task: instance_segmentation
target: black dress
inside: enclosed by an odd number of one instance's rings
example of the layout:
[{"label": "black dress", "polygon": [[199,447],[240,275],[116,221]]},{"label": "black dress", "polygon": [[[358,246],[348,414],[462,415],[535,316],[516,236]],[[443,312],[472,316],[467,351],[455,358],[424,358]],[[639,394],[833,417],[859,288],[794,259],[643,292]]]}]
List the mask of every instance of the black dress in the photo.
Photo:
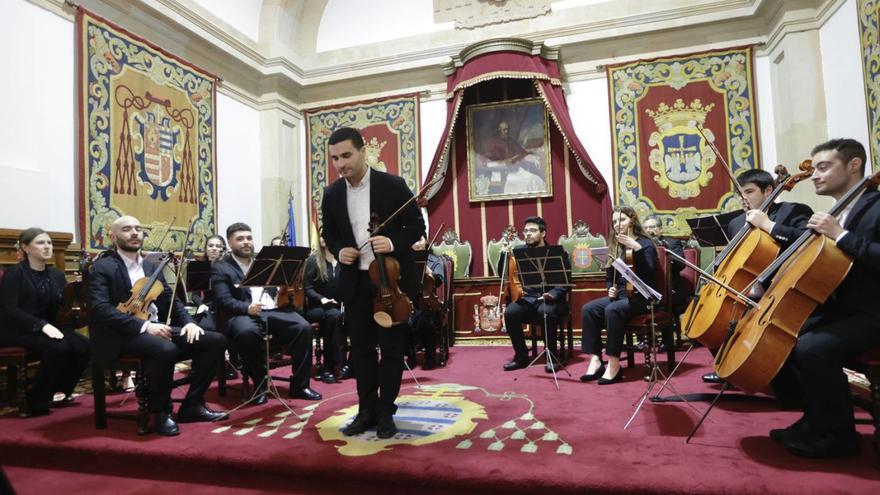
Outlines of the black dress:
[{"label": "black dress", "polygon": [[[40,359],[40,366],[27,394],[31,413],[46,412],[55,392],[62,392],[68,395],[72,394],[76,384],[81,377],[89,361],[89,340],[69,327],[60,326],[55,320],[62,301],[62,294],[66,281],[62,272],[50,266],[41,271],[33,270],[26,260],[9,268],[0,282],[0,345],[25,347],[29,355]],[[63,338],[54,340],[41,331],[48,322],[63,332]]]}]

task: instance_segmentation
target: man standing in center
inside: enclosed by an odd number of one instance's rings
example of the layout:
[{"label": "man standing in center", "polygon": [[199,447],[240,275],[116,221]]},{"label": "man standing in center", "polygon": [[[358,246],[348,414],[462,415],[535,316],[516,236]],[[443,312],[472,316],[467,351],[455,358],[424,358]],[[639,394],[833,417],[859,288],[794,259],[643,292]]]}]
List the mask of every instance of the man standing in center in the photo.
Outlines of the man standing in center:
[{"label": "man standing in center", "polygon": [[[382,222],[410,199],[412,194],[402,178],[371,169],[367,165],[363,138],[358,130],[345,127],[335,131],[328,140],[331,163],[341,177],[325,189],[322,204],[323,234],[327,246],[342,265],[340,276],[340,297],[346,309],[346,324],[350,333],[353,363],[359,400],[359,409],[356,418],[342,432],[348,436],[360,434],[376,425],[378,438],[391,438],[398,432],[392,417],[396,410],[394,402],[400,390],[405,340],[404,324],[382,329],[373,319],[373,300],[376,290],[367,271],[376,253],[394,257],[400,264],[400,287],[413,301],[418,291],[418,274],[411,255],[411,247],[426,229],[419,208],[412,202],[379,232],[372,234],[368,230],[371,214],[375,213]],[[381,361],[377,355],[377,343],[381,352]]]}]

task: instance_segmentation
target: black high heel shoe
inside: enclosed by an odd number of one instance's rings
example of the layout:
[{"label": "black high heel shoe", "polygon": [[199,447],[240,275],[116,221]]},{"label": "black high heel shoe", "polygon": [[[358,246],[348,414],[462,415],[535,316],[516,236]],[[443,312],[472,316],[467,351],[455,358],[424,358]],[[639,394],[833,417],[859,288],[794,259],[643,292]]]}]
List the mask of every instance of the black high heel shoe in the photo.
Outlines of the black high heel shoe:
[{"label": "black high heel shoe", "polygon": [[598,385],[606,385],[621,382],[623,378],[623,371],[621,367],[617,374],[613,377],[609,379],[603,378],[598,378]]},{"label": "black high heel shoe", "polygon": [[596,372],[592,373],[586,373],[581,376],[579,380],[583,382],[594,381],[598,379],[603,375],[605,370],[605,366],[601,365]]}]

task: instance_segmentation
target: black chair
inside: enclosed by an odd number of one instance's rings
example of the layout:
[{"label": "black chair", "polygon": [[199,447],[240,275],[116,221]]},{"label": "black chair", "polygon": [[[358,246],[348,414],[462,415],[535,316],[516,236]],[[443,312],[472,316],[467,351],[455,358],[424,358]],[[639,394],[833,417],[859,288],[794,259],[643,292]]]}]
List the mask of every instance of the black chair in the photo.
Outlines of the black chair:
[{"label": "black chair", "polygon": [[871,414],[871,420],[856,420],[861,424],[874,424],[873,447],[874,457],[873,464],[874,468],[880,470],[880,348],[875,348],[864,352],[848,363],[847,368],[862,372],[870,384],[870,392],[868,398],[856,395],[854,399],[855,404]]},{"label": "black chair", "polygon": [[[573,327],[570,303],[570,292],[567,292],[562,303],[562,309],[557,316],[558,327],[556,336],[559,361],[564,364],[568,359],[574,355],[574,346]],[[533,360],[538,356],[538,339],[544,340],[543,318],[539,317],[528,324],[531,343],[531,354]],[[544,341],[545,349],[548,344]]]},{"label": "black chair", "polygon": [[11,405],[17,407],[20,417],[28,417],[30,413],[26,395],[28,384],[27,370],[29,365],[37,364],[39,360],[28,360],[26,348],[22,347],[0,347],[0,366],[6,367],[6,390],[2,402],[5,405]]},{"label": "black chair", "polygon": [[[671,373],[675,366],[675,349],[674,330],[676,326],[674,312],[671,305],[670,272],[665,248],[657,246],[658,260],[658,278],[660,285],[658,292],[662,295],[662,301],[654,307],[654,322],[662,337],[663,347],[666,351],[668,371]],[[626,353],[627,367],[633,367],[635,363],[634,354],[639,351],[643,352],[646,366],[651,368],[651,331],[651,313],[636,315],[627,322],[625,330],[625,342],[622,350]]]},{"label": "black chair", "polygon": [[[123,419],[136,421],[138,435],[144,435],[150,433],[149,422],[149,412],[147,403],[148,385],[144,371],[142,359],[134,356],[121,356],[104,367],[92,363],[92,379],[94,403],[94,420],[96,429],[107,429],[107,418]],[[106,387],[105,376],[108,369],[134,373],[135,391],[138,407],[137,412],[133,414],[129,413],[108,413],[106,403]]]}]

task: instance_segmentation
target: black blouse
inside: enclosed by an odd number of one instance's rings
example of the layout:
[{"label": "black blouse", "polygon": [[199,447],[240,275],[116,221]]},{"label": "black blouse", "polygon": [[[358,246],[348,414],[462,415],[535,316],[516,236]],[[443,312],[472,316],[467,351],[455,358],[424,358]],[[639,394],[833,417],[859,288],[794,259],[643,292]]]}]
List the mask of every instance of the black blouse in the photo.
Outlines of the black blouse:
[{"label": "black blouse", "polygon": [[8,269],[0,282],[0,325],[5,331],[24,332],[40,332],[46,323],[54,324],[62,301],[62,294],[66,281],[64,274],[54,267],[48,267],[42,271],[33,270],[25,259]]}]

